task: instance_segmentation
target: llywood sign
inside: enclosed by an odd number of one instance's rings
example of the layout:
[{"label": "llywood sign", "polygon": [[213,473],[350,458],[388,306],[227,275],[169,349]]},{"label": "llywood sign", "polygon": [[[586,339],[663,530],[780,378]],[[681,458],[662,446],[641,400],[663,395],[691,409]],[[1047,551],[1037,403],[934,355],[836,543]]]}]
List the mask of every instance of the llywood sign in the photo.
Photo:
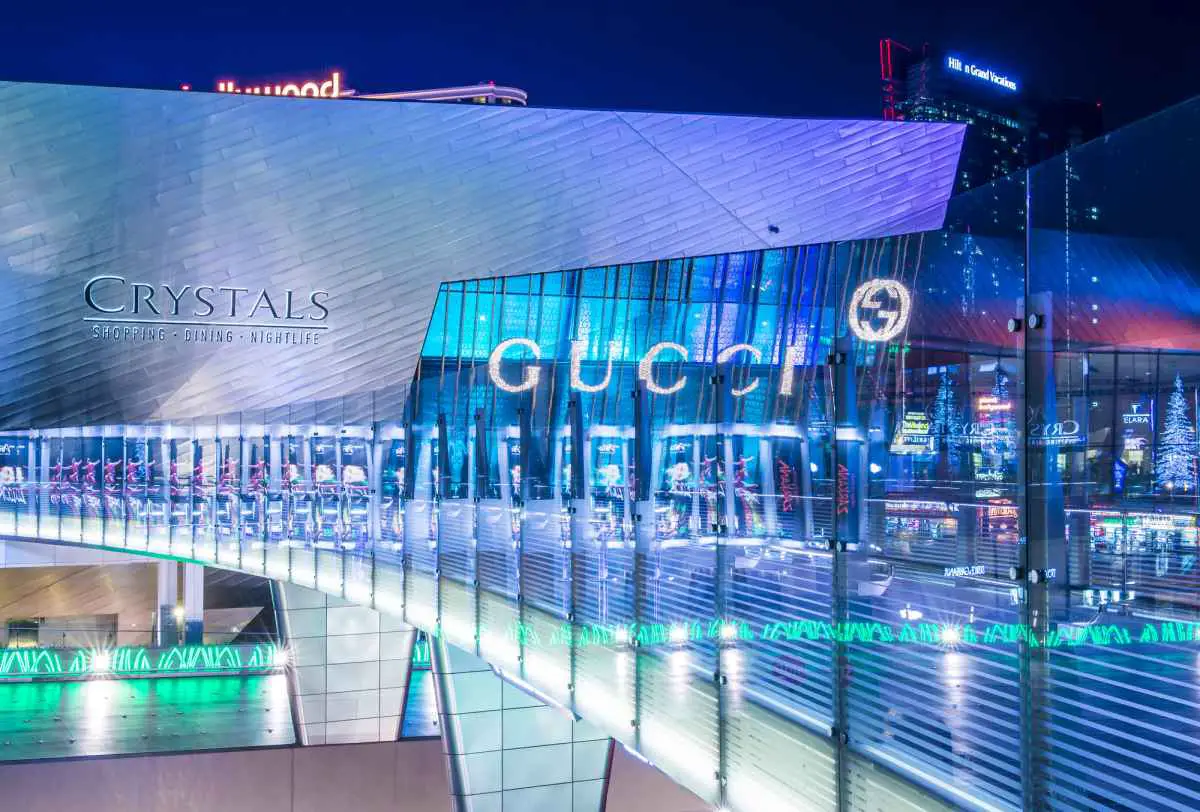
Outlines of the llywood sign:
[{"label": "llywood sign", "polygon": [[304,97],[317,98],[337,98],[352,94],[353,91],[343,88],[341,72],[335,71],[326,78],[319,80],[307,80],[289,81],[281,83],[241,86],[233,79],[218,80],[216,88],[218,92],[251,95]]},{"label": "llywood sign", "polygon": [[[897,280],[879,278],[867,280],[858,286],[851,296],[846,315],[847,326],[853,335],[863,342],[886,342],[899,336],[908,324],[912,309],[911,292]],[[489,353],[488,372],[491,383],[502,391],[515,394],[534,390],[540,383],[542,370],[536,366],[524,366],[518,379],[506,378],[502,366],[507,354],[523,350],[539,361],[542,356],[541,348],[533,339],[519,337],[502,340]],[[638,360],[637,374],[648,392],[659,395],[673,395],[686,387],[687,377],[681,374],[672,381],[663,381],[655,374],[655,363],[678,363],[691,361],[689,350],[678,342],[664,341],[655,344]],[[609,386],[612,377],[613,359],[622,349],[618,342],[610,342],[605,372],[598,380],[586,381],[583,376],[583,365],[589,342],[584,338],[571,341],[570,360],[570,386],[573,390],[590,393],[600,392]],[[792,396],[794,383],[794,368],[805,362],[807,339],[785,348],[778,396]],[[757,364],[763,361],[763,352],[749,343],[737,343],[721,349],[716,356],[716,364],[728,364],[739,358],[748,359]],[[761,382],[755,379],[731,390],[732,397],[742,397],[756,390]]]}]

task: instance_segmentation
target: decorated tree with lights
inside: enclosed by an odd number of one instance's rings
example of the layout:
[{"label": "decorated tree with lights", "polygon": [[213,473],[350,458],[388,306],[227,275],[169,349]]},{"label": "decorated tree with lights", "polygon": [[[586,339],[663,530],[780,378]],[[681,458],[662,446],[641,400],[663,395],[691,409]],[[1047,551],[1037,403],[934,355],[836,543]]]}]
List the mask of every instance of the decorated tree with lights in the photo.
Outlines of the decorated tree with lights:
[{"label": "decorated tree with lights", "polygon": [[952,466],[957,466],[959,454],[958,441],[961,428],[956,398],[950,371],[946,370],[941,377],[933,404],[931,426],[931,432],[937,440],[939,448],[946,457],[946,462]]},{"label": "decorated tree with lights", "polygon": [[1194,483],[1193,431],[1187,411],[1187,404],[1181,376],[1177,373],[1174,386],[1167,403],[1156,468],[1156,478],[1158,487],[1168,492],[1190,491]]},{"label": "decorated tree with lights", "polygon": [[993,415],[990,421],[991,432],[987,439],[987,450],[996,457],[994,462],[998,467],[1002,467],[1015,460],[1013,416],[1010,408],[1004,408],[1011,405],[1010,382],[1008,375],[998,364],[991,393],[996,400],[997,411]]}]

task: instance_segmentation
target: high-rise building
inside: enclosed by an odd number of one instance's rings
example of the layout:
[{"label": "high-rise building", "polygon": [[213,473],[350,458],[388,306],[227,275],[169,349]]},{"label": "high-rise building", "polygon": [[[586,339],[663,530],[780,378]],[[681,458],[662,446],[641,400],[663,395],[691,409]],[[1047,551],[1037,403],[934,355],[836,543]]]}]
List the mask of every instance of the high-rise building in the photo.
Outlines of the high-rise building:
[{"label": "high-rise building", "polygon": [[886,120],[943,121],[968,123],[968,127],[956,179],[956,191],[961,192],[1014,172],[1026,165],[1034,119],[1034,113],[1026,103],[1023,86],[1006,75],[957,55],[936,50],[927,45],[915,50],[889,38],[880,42],[883,113]]},{"label": "high-rise building", "polygon": [[883,117],[887,120],[938,121],[964,122],[968,125],[956,181],[956,192],[971,189],[1007,175],[1100,135],[1103,131],[1100,104],[1075,99],[1061,100],[1044,98],[1024,82],[993,66],[979,63],[958,52],[939,49],[926,44],[914,49],[889,38],[880,41]]}]

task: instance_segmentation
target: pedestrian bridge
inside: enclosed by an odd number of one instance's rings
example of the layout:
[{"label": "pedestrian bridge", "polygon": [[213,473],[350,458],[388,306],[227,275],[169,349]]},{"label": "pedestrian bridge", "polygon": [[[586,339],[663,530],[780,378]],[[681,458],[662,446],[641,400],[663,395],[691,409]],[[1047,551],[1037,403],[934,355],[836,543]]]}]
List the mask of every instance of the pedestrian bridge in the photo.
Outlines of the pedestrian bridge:
[{"label": "pedestrian bridge", "polygon": [[[506,485],[496,497],[443,498],[418,488],[405,494],[403,471],[387,464],[411,449],[417,469],[430,464],[429,454],[386,428],[338,426],[209,428],[189,433],[159,425],[17,433],[5,439],[23,464],[7,468],[0,537],[98,548],[198,563],[294,583],[388,613],[482,658],[508,681],[577,716],[646,758],[687,788],[719,807],[750,811],[836,808],[839,793],[866,809],[941,806],[911,780],[848,749],[832,723],[834,658],[840,638],[857,632],[831,625],[831,555],[825,542],[667,532],[654,507],[609,487],[601,498],[521,498]],[[890,626],[856,633],[892,635]]]},{"label": "pedestrian bridge", "polygon": [[[1188,512],[1069,511],[1072,606],[1050,630],[1027,625],[1016,573],[1023,557],[1008,533],[980,531],[1015,523],[1021,496],[996,485],[1001,500],[947,503],[941,490],[874,498],[858,490],[860,541],[846,544],[835,484],[785,427],[727,423],[672,426],[641,441],[639,428],[574,422],[538,442],[520,415],[517,426],[361,423],[257,424],[219,421],[8,432],[0,440],[0,539],[44,542],[193,562],[297,584],[382,612],[436,636],[434,663],[454,792],[462,809],[491,810],[506,781],[571,789],[535,804],[528,794],[513,802],[523,809],[593,809],[602,796],[605,736],[621,742],[716,808],[738,810],[1020,808],[1032,774],[1054,780],[1095,764],[1091,749],[1047,751],[1043,764],[1025,765],[1020,744],[1029,706],[1050,702],[1058,720],[1050,738],[1069,741],[1069,725],[1109,731],[1111,749],[1123,759],[1151,759],[1163,774],[1149,791],[1163,803],[1200,792],[1187,767],[1195,721],[1179,685],[1194,685],[1200,629],[1182,609],[1198,587],[1193,544],[1145,543],[1135,534],[1189,526]],[[526,696],[567,726],[549,734],[555,756],[530,757],[541,744],[472,725],[492,710],[529,715]],[[1125,797],[1139,785],[1134,772],[1081,779],[1075,804]],[[682,458],[702,473],[692,487],[637,488],[636,482],[672,482],[665,470]],[[1023,668],[1048,661],[1054,667],[1044,695],[1030,695]],[[567,753],[572,767],[553,775],[539,773]],[[487,752],[493,766],[480,774],[476,752]],[[523,773],[509,746],[524,748]],[[563,459],[583,459],[578,475]],[[1072,794],[1067,778],[1052,792]],[[506,690],[487,667],[521,692]],[[542,473],[529,474],[540,452]]]}]

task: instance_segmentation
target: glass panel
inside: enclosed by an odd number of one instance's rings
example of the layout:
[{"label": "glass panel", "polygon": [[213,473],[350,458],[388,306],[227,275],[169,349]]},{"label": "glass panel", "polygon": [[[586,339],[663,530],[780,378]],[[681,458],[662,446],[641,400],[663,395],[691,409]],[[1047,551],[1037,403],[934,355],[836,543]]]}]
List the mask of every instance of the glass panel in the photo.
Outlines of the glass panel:
[{"label": "glass panel", "polygon": [[1197,388],[1200,384],[1200,328],[1194,303],[1200,265],[1200,238],[1192,222],[1191,201],[1200,178],[1200,158],[1182,135],[1200,126],[1200,103],[1193,100],[1043,164],[1031,172],[1032,228],[1030,238],[1029,309],[1043,321],[1040,330],[1030,331],[1029,374],[1040,386],[1030,392],[1029,461],[1029,536],[1044,582],[1030,588],[1030,611],[1049,615],[1045,647],[1031,653],[1032,664],[1042,670],[1031,699],[1040,709],[1031,727],[1036,790],[1061,809],[1130,808],[1184,809],[1200,804],[1195,744],[1200,735],[1200,694],[1196,692],[1197,552]]}]

